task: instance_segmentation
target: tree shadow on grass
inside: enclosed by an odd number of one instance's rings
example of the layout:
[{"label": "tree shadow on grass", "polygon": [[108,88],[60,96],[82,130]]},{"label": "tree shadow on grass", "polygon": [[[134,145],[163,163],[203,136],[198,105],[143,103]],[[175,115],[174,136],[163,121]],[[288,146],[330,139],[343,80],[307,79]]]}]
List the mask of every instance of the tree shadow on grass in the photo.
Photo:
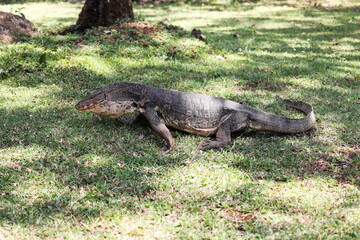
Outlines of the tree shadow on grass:
[{"label": "tree shadow on grass", "polygon": [[[304,52],[307,54],[326,54],[335,52],[334,45],[348,44],[356,51],[360,46],[357,33],[358,27],[357,22],[351,20],[350,16],[357,15],[358,7],[344,9],[342,8],[329,11],[317,9],[313,11],[321,17],[332,20],[325,24],[318,21],[316,18],[312,19],[299,20],[298,16],[294,16],[294,20],[284,19],[278,18],[274,19],[261,17],[244,17],[242,24],[235,18],[230,18],[225,20],[220,20],[214,24],[218,29],[229,27],[224,33],[218,32],[209,34],[210,42],[231,52],[233,49],[240,50],[248,49],[269,51],[269,53],[283,53],[298,54]],[[267,22],[288,26],[290,22],[291,27],[263,27]],[[281,12],[283,15],[292,14],[293,10]],[[208,29],[213,31],[214,27],[208,27],[204,26],[203,31]],[[289,39],[293,39],[293,45],[288,45]],[[252,26],[246,26],[251,22]]]},{"label": "tree shadow on grass", "polygon": [[[71,116],[76,119],[65,119],[53,122],[54,116],[48,116],[53,109],[49,108],[45,111],[31,111],[23,109],[18,109],[10,113],[2,110],[1,114],[5,123],[9,117],[14,120],[12,125],[1,131],[1,151],[4,157],[0,169],[0,180],[2,200],[2,206],[0,210],[0,220],[5,223],[35,224],[40,219],[51,219],[57,216],[72,216],[81,220],[88,220],[94,217],[98,217],[104,209],[100,205],[105,202],[126,209],[128,213],[137,211],[139,207],[129,201],[117,202],[117,200],[128,197],[133,198],[141,197],[143,192],[150,191],[152,187],[148,179],[157,174],[159,169],[172,168],[181,163],[178,159],[154,153],[149,154],[151,147],[140,147],[150,143],[139,144],[139,132],[150,132],[148,128],[139,123],[132,126],[120,126],[110,120],[96,121],[92,118],[83,119],[78,116]],[[41,123],[28,128],[26,124],[30,115],[34,121],[42,119]],[[154,141],[155,149],[162,143],[161,139],[149,137],[144,137],[148,142]],[[17,159],[17,151],[26,151],[22,155],[24,159]],[[39,188],[34,187],[33,193],[26,189],[33,189],[32,183],[44,186]],[[32,194],[37,194],[38,198],[33,198]],[[113,134],[119,133],[119,137]]]}]

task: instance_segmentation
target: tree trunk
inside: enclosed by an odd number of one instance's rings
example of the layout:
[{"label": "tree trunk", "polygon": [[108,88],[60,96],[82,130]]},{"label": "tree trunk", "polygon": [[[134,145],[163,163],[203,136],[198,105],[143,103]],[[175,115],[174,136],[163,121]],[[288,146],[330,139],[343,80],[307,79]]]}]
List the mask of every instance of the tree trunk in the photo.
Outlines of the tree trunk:
[{"label": "tree trunk", "polygon": [[108,26],[112,24],[119,19],[133,19],[134,17],[132,2],[132,0],[86,0],[86,1],[82,9],[76,24],[78,29],[84,30],[90,28],[94,26]]}]

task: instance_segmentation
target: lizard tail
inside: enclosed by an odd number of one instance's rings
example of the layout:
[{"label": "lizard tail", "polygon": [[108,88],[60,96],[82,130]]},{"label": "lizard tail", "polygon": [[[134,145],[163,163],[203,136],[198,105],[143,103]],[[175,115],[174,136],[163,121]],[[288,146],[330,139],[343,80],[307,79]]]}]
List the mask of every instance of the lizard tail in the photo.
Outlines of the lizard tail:
[{"label": "lizard tail", "polygon": [[282,133],[298,133],[306,131],[312,128],[315,122],[315,117],[312,106],[306,103],[299,101],[292,101],[285,99],[283,99],[276,95],[276,99],[292,108],[299,110],[308,115],[303,118],[297,119],[289,118],[267,113],[262,111],[256,110],[249,114],[250,124],[249,122],[249,127],[254,129],[263,130]]}]

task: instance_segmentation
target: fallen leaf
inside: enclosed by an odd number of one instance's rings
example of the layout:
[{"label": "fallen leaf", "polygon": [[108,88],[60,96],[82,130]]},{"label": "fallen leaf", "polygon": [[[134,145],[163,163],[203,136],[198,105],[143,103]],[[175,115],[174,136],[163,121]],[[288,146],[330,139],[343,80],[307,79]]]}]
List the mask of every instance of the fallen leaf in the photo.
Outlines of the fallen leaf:
[{"label": "fallen leaf", "polygon": [[256,217],[250,213],[248,213],[231,208],[227,208],[229,209],[225,209],[226,214],[227,212],[227,217],[231,220],[235,222],[245,222],[253,220]]},{"label": "fallen leaf", "polygon": [[218,55],[219,56],[214,57],[221,60],[225,60],[226,58],[226,57]]},{"label": "fallen leaf", "polygon": [[111,35],[112,31],[108,30],[104,30],[103,32],[108,35]]}]

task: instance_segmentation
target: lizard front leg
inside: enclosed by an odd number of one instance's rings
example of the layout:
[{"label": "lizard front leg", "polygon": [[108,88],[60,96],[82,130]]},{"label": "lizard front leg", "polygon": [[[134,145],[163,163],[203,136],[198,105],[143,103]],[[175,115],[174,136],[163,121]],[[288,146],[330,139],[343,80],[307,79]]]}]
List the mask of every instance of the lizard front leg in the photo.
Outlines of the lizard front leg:
[{"label": "lizard front leg", "polygon": [[129,124],[133,123],[137,119],[140,114],[140,112],[136,112],[132,113],[126,114],[122,116],[117,118],[121,123],[125,124]]},{"label": "lizard front leg", "polygon": [[175,144],[175,142],[169,130],[164,123],[155,110],[156,109],[150,108],[146,108],[144,113],[143,114],[149,122],[151,127],[162,137],[164,138],[167,144],[166,149],[167,151],[171,151],[173,148]]}]

